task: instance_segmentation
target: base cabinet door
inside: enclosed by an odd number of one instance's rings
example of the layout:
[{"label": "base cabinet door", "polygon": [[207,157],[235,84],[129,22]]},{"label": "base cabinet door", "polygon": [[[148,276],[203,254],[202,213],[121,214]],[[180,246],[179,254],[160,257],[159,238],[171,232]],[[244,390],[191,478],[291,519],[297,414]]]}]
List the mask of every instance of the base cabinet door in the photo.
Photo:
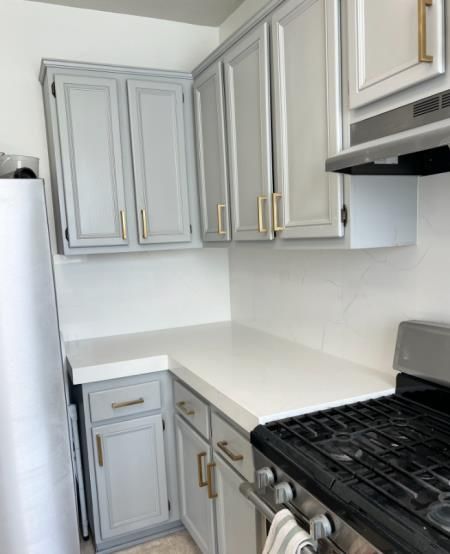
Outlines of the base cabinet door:
[{"label": "base cabinet door", "polygon": [[350,108],[357,108],[433,77],[445,71],[444,49],[445,45],[444,12],[444,0],[438,0],[347,0],[348,16],[349,86],[349,98]]},{"label": "base cabinet door", "polygon": [[272,179],[271,146],[271,126],[268,36],[268,24],[264,23],[249,33],[228,51],[224,57],[226,86],[227,125],[232,216],[232,232],[234,240],[267,240],[273,238],[271,210]]},{"label": "base cabinet door", "polygon": [[256,510],[240,493],[239,486],[244,479],[228,466],[219,456],[215,455],[215,473],[215,492],[217,496],[215,501],[217,528],[218,554],[257,554],[257,535]]},{"label": "base cabinet door", "polygon": [[169,514],[162,417],[157,415],[92,428],[93,444],[95,451],[95,465],[102,540],[131,532],[142,530],[169,520]]},{"label": "base cabinet door", "polygon": [[214,508],[213,501],[208,493],[210,488],[207,481],[208,467],[211,462],[211,448],[207,441],[202,438],[178,416],[176,416],[176,439],[177,443],[181,514],[181,520],[201,550],[205,554],[215,554],[215,546]]},{"label": "base cabinet door", "polygon": [[212,242],[227,241],[231,239],[229,211],[229,203],[228,180],[224,107],[223,74],[222,61],[213,64],[202,73],[194,82],[194,99],[196,130],[196,138],[198,165],[202,235],[204,241]]},{"label": "base cabinet door", "polygon": [[343,225],[341,221],[342,196],[342,175],[325,172],[325,159],[338,151],[341,143],[340,94],[340,73],[339,0],[287,0],[272,14],[274,113],[274,141],[276,166],[275,177],[276,203],[278,218],[279,238],[286,239],[338,237],[343,235]]},{"label": "base cabinet door", "polygon": [[127,80],[134,171],[139,238],[140,244],[157,243],[184,242],[191,240],[188,198],[188,186],[183,99],[183,89],[180,84],[143,80]]},{"label": "base cabinet door", "polygon": [[106,246],[128,245],[124,181],[118,91],[118,84],[115,79],[72,75],[55,75],[55,88],[67,222],[67,236],[71,247]]}]

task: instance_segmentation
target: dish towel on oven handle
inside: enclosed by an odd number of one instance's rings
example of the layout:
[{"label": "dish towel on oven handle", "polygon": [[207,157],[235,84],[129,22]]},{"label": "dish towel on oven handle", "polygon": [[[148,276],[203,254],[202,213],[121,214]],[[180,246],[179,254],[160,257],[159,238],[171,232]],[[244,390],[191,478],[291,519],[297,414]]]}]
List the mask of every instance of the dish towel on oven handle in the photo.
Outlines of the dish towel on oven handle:
[{"label": "dish towel on oven handle", "polygon": [[287,509],[281,509],[275,516],[272,522],[266,542],[263,550],[263,554],[301,554],[302,549],[308,545],[314,548],[314,544],[309,534],[298,525],[296,520],[292,513]]}]

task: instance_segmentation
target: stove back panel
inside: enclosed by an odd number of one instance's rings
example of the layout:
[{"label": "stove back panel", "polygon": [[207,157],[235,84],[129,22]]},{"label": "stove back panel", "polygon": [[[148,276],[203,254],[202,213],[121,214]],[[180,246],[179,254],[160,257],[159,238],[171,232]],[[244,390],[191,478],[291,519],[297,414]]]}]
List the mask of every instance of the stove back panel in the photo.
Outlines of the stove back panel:
[{"label": "stove back panel", "polygon": [[399,326],[393,365],[394,369],[407,374],[450,387],[450,325],[441,324],[419,321],[404,321]]}]

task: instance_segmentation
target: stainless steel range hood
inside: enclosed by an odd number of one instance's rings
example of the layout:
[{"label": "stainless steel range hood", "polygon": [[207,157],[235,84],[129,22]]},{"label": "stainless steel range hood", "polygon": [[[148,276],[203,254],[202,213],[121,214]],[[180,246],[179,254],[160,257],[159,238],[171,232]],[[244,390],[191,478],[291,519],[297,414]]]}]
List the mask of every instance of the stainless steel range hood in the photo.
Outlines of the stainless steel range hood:
[{"label": "stainless steel range hood", "polygon": [[326,160],[326,170],[357,175],[429,175],[450,171],[450,90],[401,107],[351,125],[351,147],[337,155]]}]

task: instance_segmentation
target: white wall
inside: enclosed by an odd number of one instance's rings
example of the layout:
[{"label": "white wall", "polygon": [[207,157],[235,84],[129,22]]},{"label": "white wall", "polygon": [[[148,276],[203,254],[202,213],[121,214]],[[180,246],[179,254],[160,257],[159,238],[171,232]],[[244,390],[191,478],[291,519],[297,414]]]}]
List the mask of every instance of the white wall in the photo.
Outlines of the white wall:
[{"label": "white wall", "polygon": [[223,42],[227,38],[250,18],[265,5],[270,1],[268,0],[245,0],[222,24],[220,27],[220,42]]},{"label": "white wall", "polygon": [[398,323],[405,319],[417,318],[450,323],[450,174],[445,174],[422,179],[420,184],[419,203],[419,246],[363,251],[275,251],[266,248],[235,248],[230,253],[231,297],[233,319],[333,354],[374,367],[390,370]]},{"label": "white wall", "polygon": [[[45,57],[182,70],[189,71],[218,45],[219,31],[215,28],[58,6],[21,0],[0,0],[0,71],[0,151],[33,155],[41,158],[41,175],[50,187],[47,149],[41,88],[38,79],[41,58]],[[81,262],[56,266],[57,287],[61,316],[61,325],[66,338],[77,338],[229,319],[228,259],[226,250],[216,252],[206,251],[173,252],[130,255],[85,257]],[[50,197],[48,193],[49,207],[52,215]]]}]

